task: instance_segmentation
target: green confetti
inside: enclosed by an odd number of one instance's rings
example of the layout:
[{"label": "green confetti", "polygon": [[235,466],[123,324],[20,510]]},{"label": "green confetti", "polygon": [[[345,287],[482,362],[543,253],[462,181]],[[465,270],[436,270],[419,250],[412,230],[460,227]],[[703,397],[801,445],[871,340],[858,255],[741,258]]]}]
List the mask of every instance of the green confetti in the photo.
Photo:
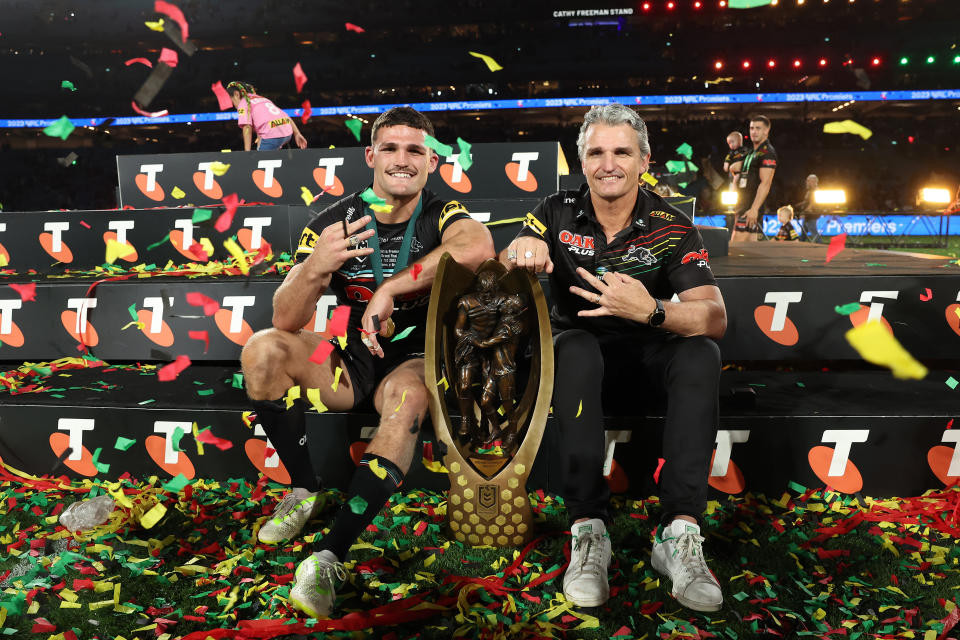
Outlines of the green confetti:
[{"label": "green confetti", "polygon": [[352,512],[359,515],[364,513],[366,511],[368,504],[366,500],[360,496],[356,495],[348,501],[349,506]]},{"label": "green confetti", "polygon": [[735,9],[746,9],[755,8],[763,6],[767,6],[772,4],[772,0],[729,0],[728,8]]},{"label": "green confetti", "polygon": [[132,303],[128,308],[128,312],[134,322],[140,321],[139,320],[136,310],[136,303]]},{"label": "green confetti", "polygon": [[957,389],[958,384],[960,384],[956,379],[951,376],[944,382],[951,390]]},{"label": "green confetti", "polygon": [[841,315],[847,316],[855,312],[860,310],[862,304],[853,302],[855,303],[850,303],[840,306],[835,306],[835,312]]},{"label": "green confetti", "polygon": [[92,457],[92,462],[99,472],[103,473],[107,473],[110,469],[110,465],[106,463],[99,462],[99,457],[102,451],[102,447],[98,447],[95,451]]},{"label": "green confetti", "polygon": [[176,427],[171,437],[171,445],[173,450],[177,452],[182,451],[180,444],[182,437],[186,434],[185,430],[180,427]]},{"label": "green confetti", "polygon": [[58,137],[65,141],[68,138],[75,128],[68,117],[64,115],[60,119],[55,121],[51,124],[43,129],[44,134],[51,137]]},{"label": "green confetti", "polygon": [[190,481],[180,472],[178,475],[170,480],[162,486],[162,489],[169,492],[179,494]]},{"label": "green confetti", "polygon": [[406,328],[401,332],[393,337],[390,342],[395,342],[403,339],[410,335],[410,333],[416,328],[416,324]]},{"label": "green confetti", "polygon": [[788,482],[788,487],[793,491],[799,494],[804,494],[807,490],[807,488],[800,484],[793,481]]},{"label": "green confetti", "polygon": [[123,451],[129,450],[132,445],[136,443],[136,440],[127,438],[119,435],[115,443],[114,448]]},{"label": "green confetti", "polygon": [[363,124],[361,120],[354,118],[350,118],[352,119],[347,119],[344,123],[347,128],[351,131],[356,138],[359,143],[361,140],[361,131]]},{"label": "green confetti", "polygon": [[242,389],[244,386],[244,377],[242,373],[234,373],[232,376],[231,387],[238,389]]},{"label": "green confetti", "polygon": [[202,389],[197,391],[198,396],[208,396],[214,394],[214,390],[212,389]]},{"label": "green confetti", "polygon": [[471,152],[472,145],[458,136],[457,141],[459,149],[459,153],[457,161],[463,170],[466,171],[470,169],[473,162]]},{"label": "green confetti", "polygon": [[154,403],[155,401],[155,399],[148,399],[138,403],[138,405],[142,406],[148,404]]},{"label": "green confetti", "polygon": [[669,160],[664,163],[666,167],[670,173],[679,173],[687,171],[687,161]]},{"label": "green confetti", "polygon": [[204,222],[208,220],[212,217],[212,210],[204,208],[198,208],[194,210],[192,218],[192,224],[198,224]]},{"label": "green confetti", "polygon": [[68,89],[72,91],[76,91],[77,90],[75,86],[71,81],[67,80],[62,80],[61,83],[61,88],[66,89]]},{"label": "green confetti", "polygon": [[425,145],[439,154],[446,157],[452,155],[453,151],[452,146],[442,143],[431,135],[425,133]]},{"label": "green confetti", "polygon": [[147,247],[147,251],[150,251],[159,246],[167,242],[169,238],[169,233],[165,236],[159,241],[150,245]]},{"label": "green confetti", "polygon": [[803,382],[797,381],[796,384],[797,387],[801,388],[805,388],[805,384]]},{"label": "green confetti", "polygon": [[692,155],[693,149],[688,143],[684,142],[675,150],[677,154],[684,157],[688,160],[692,160]]},{"label": "green confetti", "polygon": [[360,194],[361,200],[368,204],[373,205],[387,205],[386,200],[376,195],[377,194],[369,187]]}]

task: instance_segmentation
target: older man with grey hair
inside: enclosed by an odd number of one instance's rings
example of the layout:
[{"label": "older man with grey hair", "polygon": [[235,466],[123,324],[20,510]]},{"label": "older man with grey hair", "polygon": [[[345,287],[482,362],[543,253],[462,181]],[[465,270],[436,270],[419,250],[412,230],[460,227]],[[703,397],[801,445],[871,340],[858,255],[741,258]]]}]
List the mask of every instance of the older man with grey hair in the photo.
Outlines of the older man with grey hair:
[{"label": "older man with grey hair", "polygon": [[557,461],[563,473],[561,492],[567,506],[573,539],[570,562],[564,578],[564,595],[579,606],[600,606],[610,597],[607,571],[612,547],[607,533],[609,492],[604,476],[604,408],[639,415],[667,402],[663,434],[663,465],[658,476],[663,517],[653,544],[652,566],[672,580],[672,594],[685,606],[702,611],[717,611],[722,605],[722,590],[704,560],[700,528],[707,497],[707,481],[718,420],[718,384],[721,362],[716,342],[726,330],[726,311],[701,236],[691,220],[658,195],[640,188],[639,179],[649,166],[650,150],[646,126],[634,111],[620,104],[593,107],[586,115],[578,139],[578,152],[587,184],[578,191],[562,191],[545,199],[529,214],[518,236],[499,257],[508,268],[524,268],[549,273],[554,304],[551,314],[555,348],[554,416],[559,430]]}]

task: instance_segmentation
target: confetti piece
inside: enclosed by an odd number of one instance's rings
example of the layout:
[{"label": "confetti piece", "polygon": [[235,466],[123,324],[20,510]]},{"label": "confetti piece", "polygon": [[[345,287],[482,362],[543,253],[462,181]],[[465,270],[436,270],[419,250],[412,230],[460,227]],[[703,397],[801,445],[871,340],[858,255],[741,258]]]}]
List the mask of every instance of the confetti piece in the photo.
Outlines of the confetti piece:
[{"label": "confetti piece", "polygon": [[163,0],[155,0],[154,11],[162,14],[172,19],[180,27],[181,33],[182,41],[186,42],[189,36],[188,31],[188,24],[184,17],[182,12],[178,7]]},{"label": "confetti piece", "polygon": [[327,408],[322,401],[319,388],[308,388],[306,394],[307,399],[318,413],[323,413],[327,411]]},{"label": "confetti piece", "polygon": [[173,380],[184,370],[191,365],[191,361],[186,355],[178,355],[174,362],[160,368],[157,372],[157,377],[159,381],[164,382]]},{"label": "confetti piece", "polygon": [[307,76],[303,71],[300,63],[298,61],[293,68],[293,74],[295,81],[297,93],[300,93],[304,85],[308,80]]},{"label": "confetti piece", "polygon": [[310,206],[314,202],[314,197],[310,190],[305,186],[301,186],[301,197],[304,202],[306,206]]},{"label": "confetti piece", "polygon": [[658,464],[656,469],[653,474],[653,478],[655,483],[659,483],[659,477],[665,462],[665,458],[658,458]]},{"label": "confetti piece", "polygon": [[841,121],[825,123],[823,127],[823,132],[830,134],[840,134],[847,133],[859,136],[865,140],[869,139],[873,134],[871,130],[864,126],[852,120]]},{"label": "confetti piece", "polygon": [[111,237],[106,243],[105,260],[108,264],[113,264],[117,259],[131,255],[135,253],[135,249],[128,244],[124,243],[122,244]]},{"label": "confetti piece", "polygon": [[210,165],[210,169],[216,176],[221,177],[226,174],[229,170],[231,165],[217,161],[215,161]]},{"label": "confetti piece", "polygon": [[110,465],[99,461],[99,457],[102,451],[102,447],[98,447],[94,452],[91,460],[98,472],[103,473],[109,472]]},{"label": "confetti piece", "polygon": [[187,195],[182,189],[175,185],[171,191],[171,196],[176,199],[182,199]]},{"label": "confetti piece", "polygon": [[20,295],[21,301],[36,301],[36,283],[21,284],[11,283],[8,285],[13,289]]},{"label": "confetti piece", "polygon": [[845,337],[862,358],[870,363],[890,368],[897,379],[923,379],[928,373],[927,368],[913,358],[883,326],[879,321],[870,321],[847,331]]},{"label": "confetti piece", "polygon": [[959,382],[951,376],[945,381],[945,383],[951,390],[955,390],[960,382]]},{"label": "confetti piece", "polygon": [[860,310],[863,306],[859,303],[853,302],[840,306],[835,306],[835,312],[840,315],[848,316],[855,312]]},{"label": "confetti piece", "polygon": [[207,221],[211,219],[213,213],[211,209],[203,208],[197,208],[193,210],[192,219],[192,224],[199,224]]},{"label": "confetti piece", "polygon": [[578,410],[575,417],[579,418],[581,414],[582,410],[582,398],[579,403]]},{"label": "confetti piece", "polygon": [[160,111],[150,112],[143,109],[134,101],[132,101],[131,106],[134,111],[140,115],[153,118],[166,116],[169,112],[165,109]]},{"label": "confetti piece", "polygon": [[675,150],[678,155],[684,157],[688,160],[692,160],[692,155],[693,149],[688,143],[684,142]]},{"label": "confetti piece", "polygon": [[425,146],[435,151],[439,155],[447,157],[453,154],[453,150],[452,146],[442,143],[431,135],[425,133]]},{"label": "confetti piece", "polygon": [[333,311],[329,322],[327,326],[327,331],[334,336],[346,336],[347,332],[347,327],[350,316],[350,305],[338,305]]},{"label": "confetti piece", "polygon": [[387,475],[387,471],[380,466],[377,459],[373,458],[375,459],[370,460],[368,465],[370,470],[381,480],[385,479]]},{"label": "confetti piece", "polygon": [[331,389],[335,392],[337,391],[341,375],[342,375],[342,368],[338,366],[335,370],[334,380],[331,385]]},{"label": "confetti piece", "polygon": [[413,325],[406,328],[398,334],[394,336],[391,340],[391,342],[395,342],[403,339],[410,335],[415,329],[417,325]]},{"label": "confetti piece", "polygon": [[65,141],[68,138],[75,128],[68,117],[64,115],[62,117],[43,129],[44,134],[51,137],[58,137]]},{"label": "confetti piece", "polygon": [[249,265],[243,251],[237,243],[232,238],[228,238],[223,243],[223,245],[234,259],[243,275],[247,275],[249,272]]},{"label": "confetti piece", "polygon": [[335,347],[328,341],[321,341],[317,347],[309,358],[310,361],[315,363],[321,365],[325,362]]},{"label": "confetti piece", "polygon": [[350,22],[345,22],[345,29],[348,31],[352,31],[358,33],[364,33],[365,31],[363,28]]},{"label": "confetti piece", "polygon": [[177,473],[179,474],[170,480],[163,485],[162,484],[162,489],[171,493],[178,494],[190,483],[189,479],[181,473]]},{"label": "confetti piece", "polygon": [[[71,151],[68,155],[62,158],[57,159],[58,164],[64,167],[75,165],[77,160],[79,157],[76,153]],[[89,230],[90,226],[81,219],[80,224]]]},{"label": "confetti piece", "polygon": [[[227,231],[232,224],[236,212],[239,205],[239,199],[236,193],[225,196],[222,200],[225,209],[217,219],[214,227],[218,232],[223,233]],[[230,166],[229,164],[224,164],[220,166],[225,168],[222,173],[217,174],[215,169],[214,174],[223,175]],[[217,165],[222,163],[213,163]]]},{"label": "confetti piece", "polygon": [[136,443],[136,440],[127,438],[126,437],[118,436],[113,448],[123,451],[129,450],[132,445]]},{"label": "confetti piece", "polygon": [[163,504],[157,503],[140,518],[140,523],[143,528],[149,529],[156,525],[159,521],[166,513],[167,509]]},{"label": "confetti piece", "polygon": [[153,31],[160,32],[164,32],[164,21],[162,18],[156,21],[148,21],[144,22],[145,26],[149,29]]},{"label": "confetti piece", "polygon": [[407,391],[406,389],[402,392],[402,396],[400,402],[396,408],[395,407],[394,412],[398,412],[403,405],[405,401],[406,393],[407,395]]},{"label": "confetti piece", "polygon": [[209,427],[202,430],[200,430],[196,439],[205,444],[209,444],[215,446],[222,451],[228,450],[233,447],[233,443],[229,440],[215,436]]},{"label": "confetti piece", "polygon": [[191,339],[199,340],[203,341],[204,345],[204,354],[206,354],[209,348],[209,334],[207,330],[188,330],[188,337]]},{"label": "confetti piece", "polygon": [[845,249],[845,243],[847,236],[845,232],[836,236],[832,237],[829,245],[827,249],[826,258],[825,262],[828,263],[835,257]]},{"label": "confetti piece", "polygon": [[308,122],[312,114],[312,108],[311,104],[309,100],[304,100],[301,106],[303,113],[301,119],[302,123],[305,124]]},{"label": "confetti piece", "polygon": [[183,451],[180,443],[183,437],[186,433],[186,431],[180,427],[176,427],[170,436],[171,447],[174,451],[179,452]]},{"label": "confetti piece", "polygon": [[363,514],[366,510],[368,505],[367,501],[360,496],[356,495],[351,498],[348,502],[350,509],[353,513],[359,515]]},{"label": "confetti piece", "polygon": [[186,302],[192,306],[202,306],[205,315],[213,315],[220,307],[218,303],[208,296],[199,292],[188,292],[186,295]]},{"label": "confetti piece", "polygon": [[412,278],[415,282],[417,279],[419,274],[422,272],[423,268],[420,263],[414,263],[411,267],[411,272]]},{"label": "confetti piece", "polygon": [[465,172],[472,167],[473,160],[471,154],[471,149],[472,145],[460,137],[457,138],[458,148],[458,155],[457,162]]},{"label": "confetti piece", "polygon": [[444,387],[444,391],[450,390],[449,389],[449,384],[445,376],[444,377],[440,379],[437,383],[437,387],[438,386],[442,385]]},{"label": "confetti piece", "polygon": [[920,296],[919,297],[921,301],[928,301],[932,299],[932,292],[930,288],[926,288],[924,293],[920,294]]},{"label": "confetti piece", "polygon": [[[144,57],[139,57],[126,60],[125,63],[126,66],[130,66],[137,63],[142,64],[148,67],[152,68],[153,66],[152,62],[148,59]],[[162,23],[159,30],[162,31]]]},{"label": "confetti piece", "polygon": [[232,108],[233,104],[231,99],[225,88],[223,87],[222,82],[218,80],[217,82],[212,84],[211,88],[217,99],[219,108],[221,111]]},{"label": "confetti piece", "polygon": [[647,172],[645,172],[641,175],[641,179],[652,186],[656,186],[658,180],[653,176]]},{"label": "confetti piece", "polygon": [[231,381],[231,387],[238,389],[244,389],[244,377],[242,373],[233,373]]},{"label": "confetti piece", "polygon": [[474,57],[479,58],[486,64],[488,68],[491,72],[495,72],[503,69],[504,68],[495,61],[492,57],[484,54],[470,51],[468,54]]},{"label": "confetti piece", "polygon": [[772,0],[729,0],[729,8],[736,9],[746,9],[755,8],[763,6],[771,5]]},{"label": "confetti piece", "polygon": [[158,61],[166,64],[171,67],[175,68],[178,64],[178,55],[176,51],[163,47],[161,50],[160,55]]},{"label": "confetti piece", "polygon": [[63,80],[62,82],[61,80],[61,88],[66,89],[68,89],[72,91],[76,91],[77,90],[73,83],[71,81],[67,80]]},{"label": "confetti piece", "polygon": [[362,141],[361,140],[361,132],[363,124],[359,119],[354,118],[350,118],[344,122],[345,126],[352,132],[358,142]]}]

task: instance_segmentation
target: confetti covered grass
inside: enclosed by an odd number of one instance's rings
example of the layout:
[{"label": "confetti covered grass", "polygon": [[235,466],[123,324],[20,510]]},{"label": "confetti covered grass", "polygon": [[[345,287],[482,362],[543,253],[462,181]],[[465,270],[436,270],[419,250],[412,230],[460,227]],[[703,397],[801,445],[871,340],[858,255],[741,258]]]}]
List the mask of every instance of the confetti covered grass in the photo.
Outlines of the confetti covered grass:
[{"label": "confetti covered grass", "polygon": [[[951,489],[915,498],[878,501],[796,486],[776,499],[748,495],[710,502],[705,549],[725,592],[724,610],[707,616],[681,608],[669,595],[669,582],[659,578],[649,564],[650,533],[660,512],[656,499],[614,499],[612,598],[603,608],[576,609],[562,598],[562,575],[569,549],[562,502],[538,492],[530,493],[540,536],[524,549],[469,548],[444,536],[445,495],[417,491],[395,495],[351,551],[349,583],[339,590],[334,620],[311,620],[295,614],[287,600],[294,570],[315,537],[322,536],[344,497],[338,491],[325,492],[326,507],[296,543],[278,547],[256,543],[256,533],[284,489],[266,481],[198,481],[164,490],[162,480],[99,482],[23,476],[8,467],[2,473],[0,513],[2,634],[14,637],[61,638],[189,638],[357,637],[418,638],[751,638],[755,637],[878,638],[946,638],[960,616],[956,603],[960,549],[954,543],[960,491]],[[105,492],[123,501],[106,524],[78,539],[58,525],[57,516],[73,501]],[[164,513],[150,530],[138,523],[159,513]]]}]

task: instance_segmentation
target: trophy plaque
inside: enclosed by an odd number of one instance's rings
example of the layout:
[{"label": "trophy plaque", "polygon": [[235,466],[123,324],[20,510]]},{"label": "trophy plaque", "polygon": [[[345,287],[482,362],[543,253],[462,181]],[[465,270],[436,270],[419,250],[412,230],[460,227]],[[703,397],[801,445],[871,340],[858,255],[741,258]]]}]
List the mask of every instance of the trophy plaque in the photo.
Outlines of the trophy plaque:
[{"label": "trophy plaque", "polygon": [[[539,448],[552,399],[553,383],[553,345],[546,300],[537,278],[525,269],[508,270],[496,260],[487,260],[474,273],[444,253],[439,263],[429,302],[425,350],[426,370],[425,379],[430,398],[430,410],[437,437],[445,448],[444,463],[449,472],[450,488],[447,510],[450,527],[456,540],[472,545],[519,546],[527,543],[533,536],[533,519],[525,483]],[[456,407],[460,417],[452,418],[450,408]]]}]

